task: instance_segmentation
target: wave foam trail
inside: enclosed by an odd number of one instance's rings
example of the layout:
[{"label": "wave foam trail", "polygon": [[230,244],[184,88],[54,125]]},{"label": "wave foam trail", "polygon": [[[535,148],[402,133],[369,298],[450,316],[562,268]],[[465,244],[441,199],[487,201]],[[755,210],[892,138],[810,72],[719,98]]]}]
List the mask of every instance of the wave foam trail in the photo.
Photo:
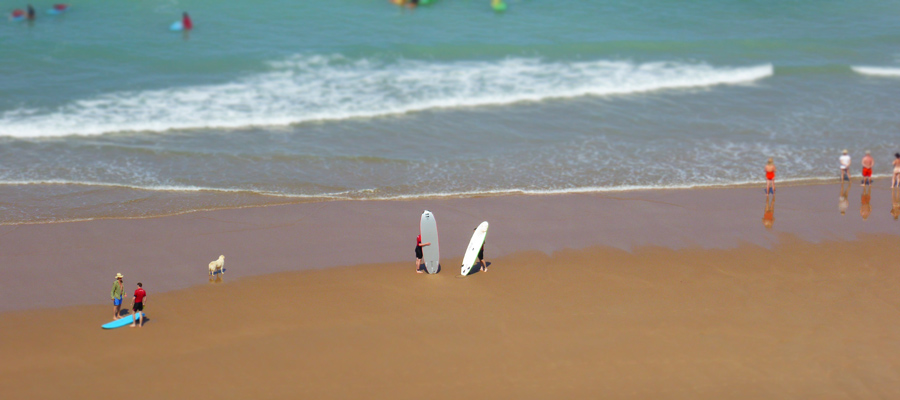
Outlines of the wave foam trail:
[{"label": "wave foam trail", "polygon": [[309,121],[381,116],[437,108],[508,104],[518,102],[593,95],[599,96],[752,82],[773,75],[773,65],[725,68],[701,64],[662,62],[638,64],[621,61],[550,62],[532,58],[512,58],[499,61],[480,61],[438,62],[405,60],[382,62],[365,59],[350,60],[340,56],[296,56],[286,60],[269,63],[270,71],[223,84],[104,94],[90,99],[79,100],[52,110],[18,109],[0,113],[0,135],[26,137],[99,134],[124,131],[160,131],[196,128],[232,128],[250,126],[285,125]]},{"label": "wave foam trail", "polygon": [[880,67],[858,66],[852,66],[851,68],[854,72],[865,75],[877,76],[886,77],[900,77],[900,68]]}]

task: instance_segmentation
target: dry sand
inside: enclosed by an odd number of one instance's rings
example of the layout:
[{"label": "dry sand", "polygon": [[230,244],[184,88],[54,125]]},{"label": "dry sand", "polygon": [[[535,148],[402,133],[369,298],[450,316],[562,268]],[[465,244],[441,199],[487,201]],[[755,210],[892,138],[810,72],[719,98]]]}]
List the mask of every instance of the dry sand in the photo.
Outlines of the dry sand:
[{"label": "dry sand", "polygon": [[[212,212],[162,218],[23,226],[7,230],[3,242],[2,274],[29,277],[12,267],[60,260],[67,250],[96,256],[97,267],[70,266],[57,274],[76,282],[84,274],[104,277],[98,298],[105,298],[111,279],[102,259],[133,260],[125,282],[132,291],[137,274],[149,290],[146,327],[103,331],[99,326],[110,318],[111,306],[104,304],[46,308],[21,293],[36,292],[57,307],[70,303],[69,294],[85,287],[45,282],[56,275],[22,280],[18,294],[2,296],[19,302],[0,315],[0,399],[93,398],[120,395],[132,398],[269,398],[416,399],[503,398],[526,399],[589,398],[690,399],[859,399],[900,397],[900,268],[897,255],[899,223],[890,216],[890,191],[875,189],[872,216],[864,222],[858,214],[838,214],[836,185],[780,188],[774,230],[763,228],[764,197],[759,189],[699,190],[568,196],[527,196],[411,202],[344,202]],[[410,258],[418,213],[426,207],[437,213],[446,270],[436,275],[414,274]],[[487,255],[491,270],[460,278],[451,242],[464,240],[482,218],[492,221]],[[205,283],[205,268],[217,240],[253,254],[226,259],[233,269],[260,268],[250,273],[227,273],[222,282]],[[143,262],[141,256],[159,260],[191,253],[199,243],[210,253],[186,272]],[[336,215],[367,228],[342,238],[321,234],[335,228],[316,225]],[[154,277],[169,272],[191,276],[182,290]],[[29,237],[60,245],[47,251],[28,245]],[[378,247],[396,239],[399,257]],[[347,259],[379,262],[349,262],[347,267],[323,268]],[[404,232],[381,230],[393,222]],[[282,234],[299,233],[304,240],[290,240]],[[207,227],[235,227],[201,234]],[[542,228],[554,233],[541,241]],[[155,241],[140,235],[161,235]]]}]

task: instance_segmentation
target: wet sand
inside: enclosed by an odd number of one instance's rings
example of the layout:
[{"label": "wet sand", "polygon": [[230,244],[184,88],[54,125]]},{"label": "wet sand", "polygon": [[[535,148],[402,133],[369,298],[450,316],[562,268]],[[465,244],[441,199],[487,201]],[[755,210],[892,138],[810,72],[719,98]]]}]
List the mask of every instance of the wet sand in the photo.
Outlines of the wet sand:
[{"label": "wet sand", "polygon": [[[486,256],[495,257],[536,250],[548,254],[560,250],[605,246],[629,250],[647,245],[675,249],[691,248],[726,249],[747,243],[769,248],[776,243],[778,234],[787,233],[812,242],[855,239],[861,234],[900,234],[900,224],[891,217],[891,193],[887,179],[875,184],[871,197],[871,214],[866,221],[860,215],[862,192],[857,184],[850,187],[847,215],[839,214],[840,185],[779,186],[773,213],[768,214],[762,188],[670,190],[536,196],[512,196],[401,201],[343,201],[212,211],[149,219],[105,220],[0,227],[0,312],[35,308],[60,306],[60,296],[69,305],[106,303],[114,274],[122,272],[129,287],[141,280],[154,294],[206,283],[208,263],[224,253],[228,278],[241,278],[280,272],[342,266],[406,261],[413,269],[413,251],[420,213],[426,208],[434,212],[438,224],[443,258],[461,257],[473,229],[484,219],[491,223],[486,246]],[[775,219],[771,230],[762,223],[767,214]],[[38,289],[53,289],[53,297]]]},{"label": "wet sand", "polygon": [[[362,398],[386,399],[537,398],[756,399],[760,398],[841,399],[894,398],[900,395],[900,266],[897,255],[900,224],[890,214],[891,192],[884,183],[871,194],[872,214],[865,221],[859,214],[866,206],[859,186],[851,188],[847,215],[838,213],[838,185],[781,187],[771,215],[760,188],[634,192],[599,195],[521,196],[386,202],[338,202],[207,212],[160,218],[3,227],[0,231],[0,355],[0,398],[96,398],[135,384],[137,398]],[[146,327],[100,330],[112,313],[107,294],[115,272],[124,272],[129,294],[140,279],[149,291]],[[411,257],[418,216],[425,207],[435,212],[440,229],[444,270],[438,275],[414,274]],[[490,271],[459,278],[457,268],[472,228],[483,219],[491,222],[486,253]],[[209,282],[205,265],[220,253],[226,254],[226,276]],[[774,215],[771,230],[762,222]]]}]

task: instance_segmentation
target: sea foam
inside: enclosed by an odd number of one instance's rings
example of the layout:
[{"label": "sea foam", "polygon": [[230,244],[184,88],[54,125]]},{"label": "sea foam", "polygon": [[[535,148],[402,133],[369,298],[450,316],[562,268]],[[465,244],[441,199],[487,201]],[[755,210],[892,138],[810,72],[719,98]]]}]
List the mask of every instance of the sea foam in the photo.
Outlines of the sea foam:
[{"label": "sea foam", "polygon": [[267,64],[270,70],[222,84],[110,93],[72,102],[51,110],[21,108],[0,113],[0,136],[37,137],[98,134],[129,131],[165,131],[175,129],[229,128],[286,125],[310,121],[382,116],[442,108],[500,105],[529,101],[534,102],[557,98],[617,95],[663,90],[697,88],[752,82],[773,75],[773,65],[741,67],[716,67],[702,63],[692,64],[672,62],[635,63],[623,61],[547,61],[535,58],[510,58],[498,61],[469,61],[447,62],[404,60],[385,62],[367,59],[354,60],[339,56],[296,56]]},{"label": "sea foam", "polygon": [[885,77],[900,77],[900,68],[882,67],[860,66],[852,66],[851,68],[854,72],[865,75]]}]

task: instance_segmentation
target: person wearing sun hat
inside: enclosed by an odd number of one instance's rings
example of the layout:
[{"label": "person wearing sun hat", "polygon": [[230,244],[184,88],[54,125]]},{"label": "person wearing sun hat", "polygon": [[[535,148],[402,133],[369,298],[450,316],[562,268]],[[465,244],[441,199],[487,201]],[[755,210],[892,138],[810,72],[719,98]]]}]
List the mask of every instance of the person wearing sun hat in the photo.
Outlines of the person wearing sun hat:
[{"label": "person wearing sun hat", "polygon": [[848,150],[844,149],[841,156],[839,157],[841,176],[842,181],[849,181],[849,169],[851,162],[851,158],[848,153]]},{"label": "person wearing sun hat", "polygon": [[127,296],[126,292],[125,294],[123,279],[124,277],[121,273],[117,273],[111,292],[111,297],[113,301],[114,309],[114,319],[120,319],[120,310],[123,298]]}]

